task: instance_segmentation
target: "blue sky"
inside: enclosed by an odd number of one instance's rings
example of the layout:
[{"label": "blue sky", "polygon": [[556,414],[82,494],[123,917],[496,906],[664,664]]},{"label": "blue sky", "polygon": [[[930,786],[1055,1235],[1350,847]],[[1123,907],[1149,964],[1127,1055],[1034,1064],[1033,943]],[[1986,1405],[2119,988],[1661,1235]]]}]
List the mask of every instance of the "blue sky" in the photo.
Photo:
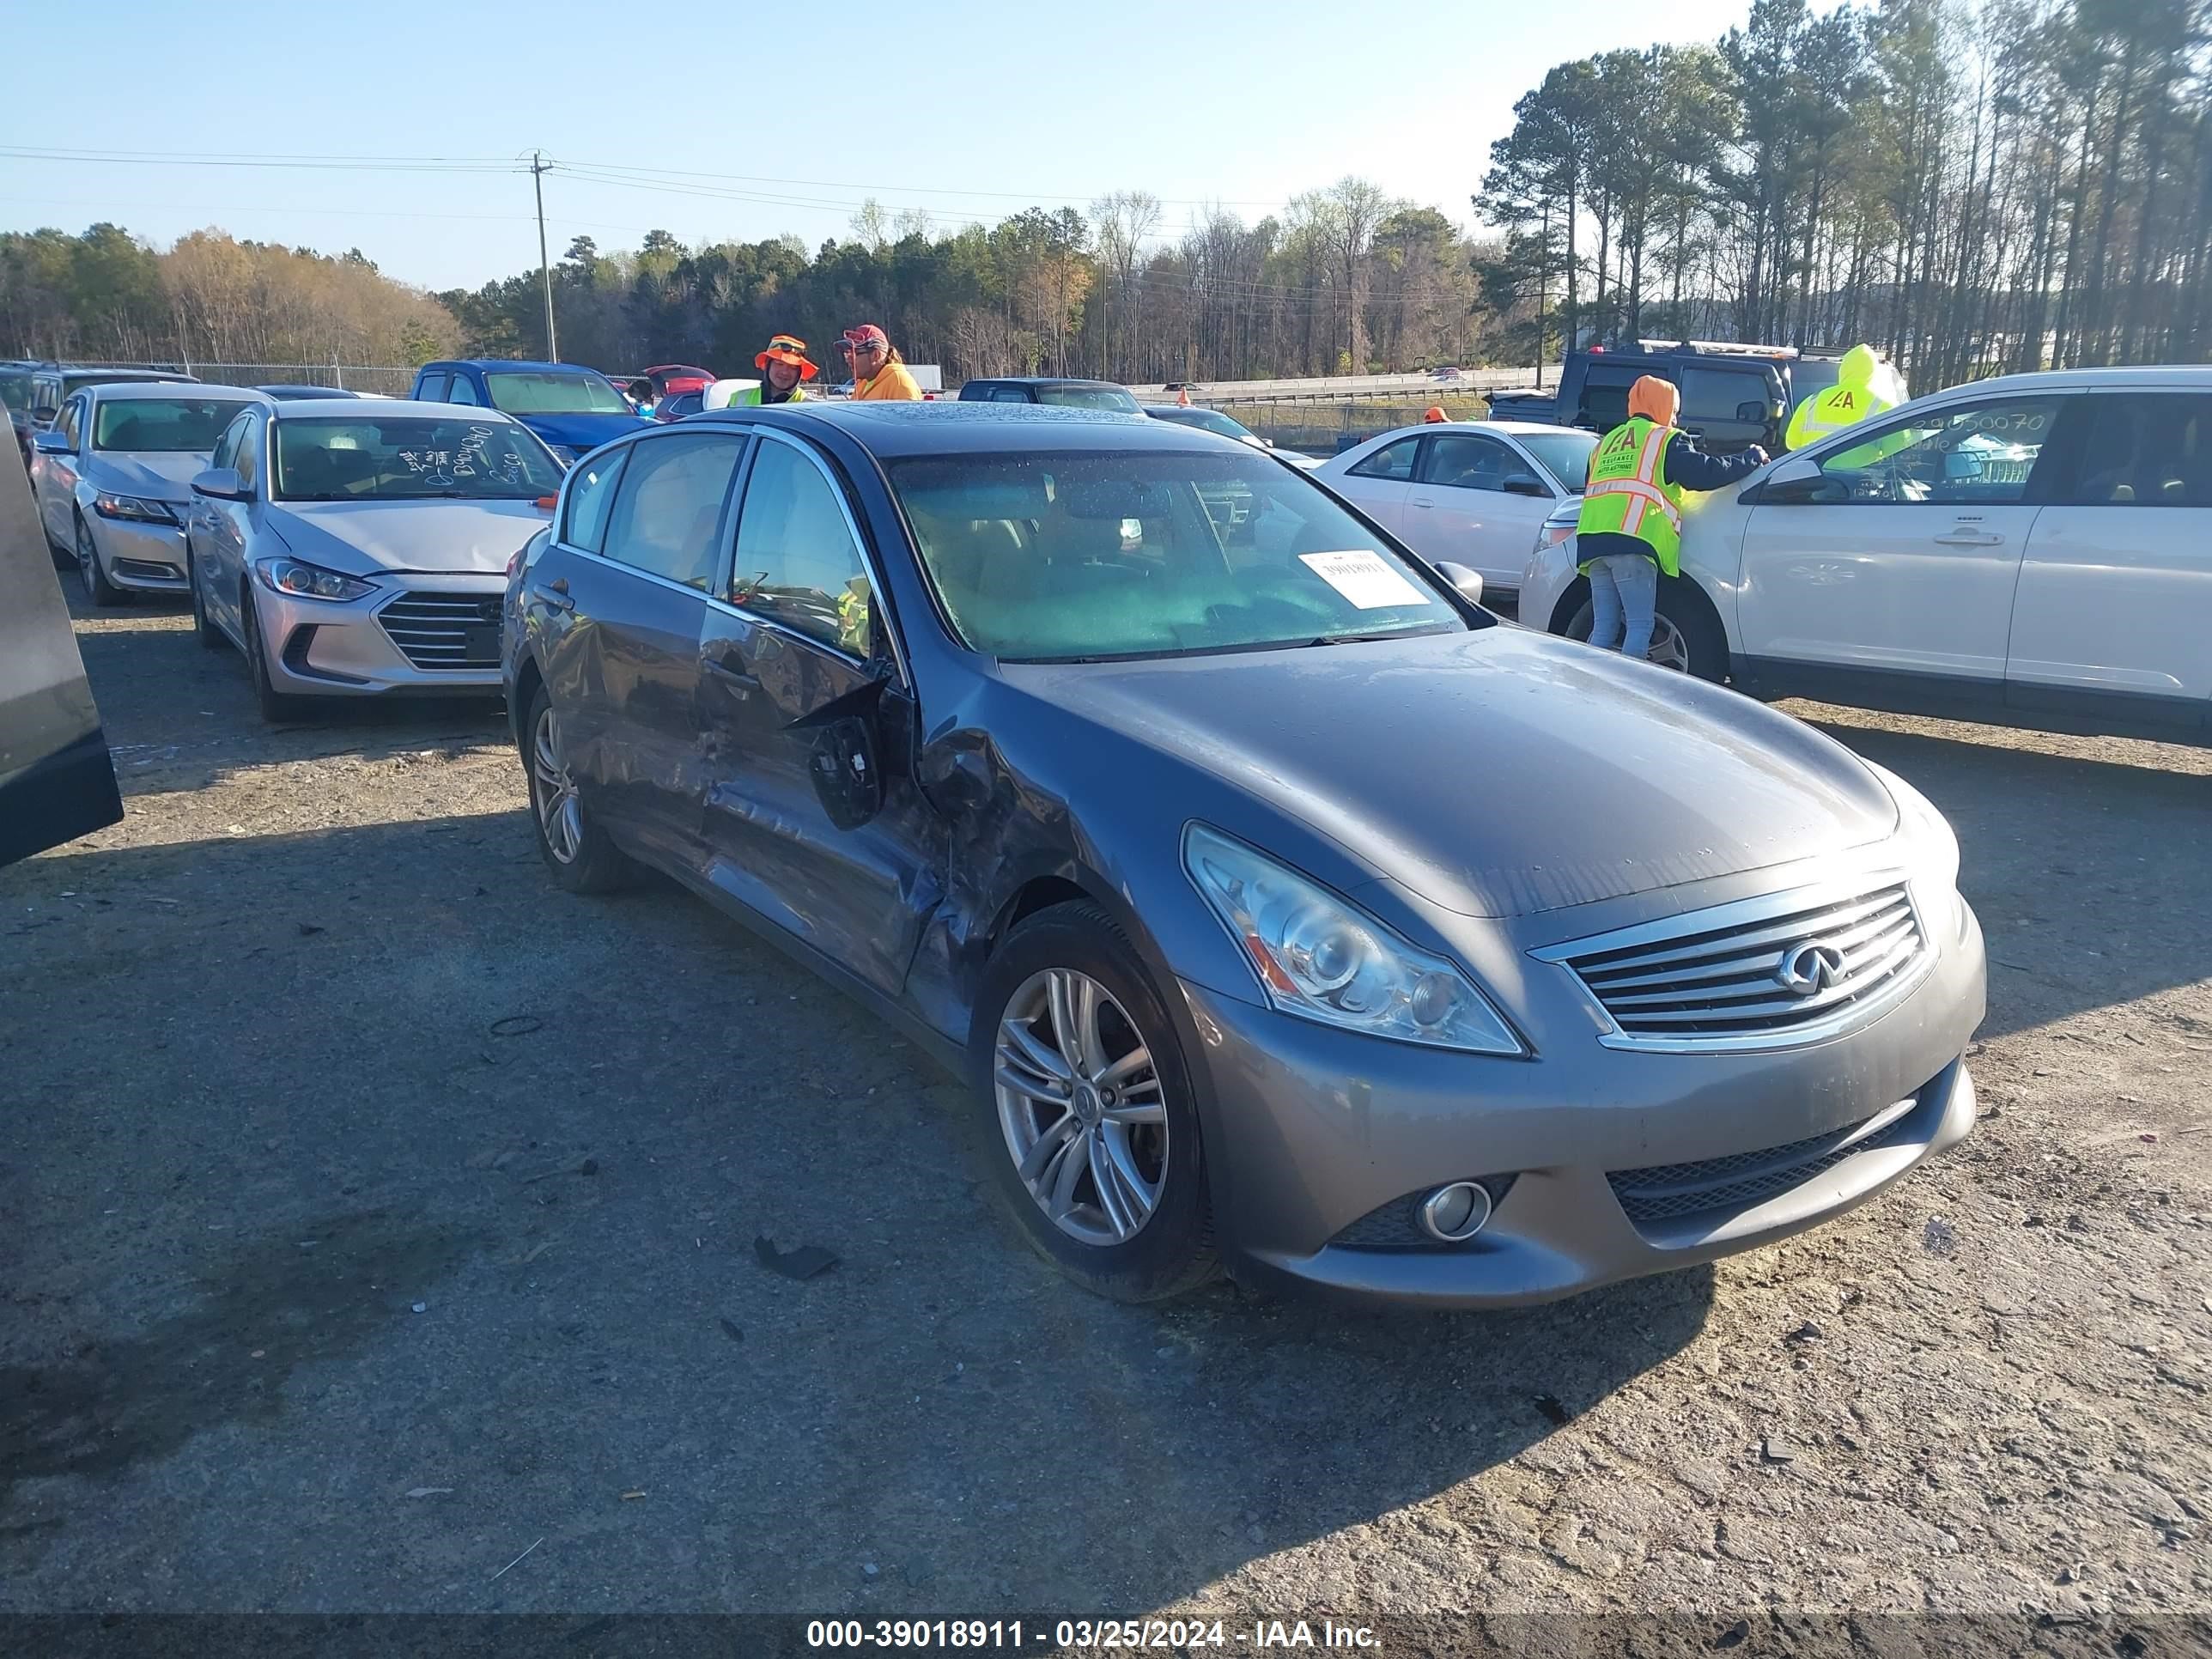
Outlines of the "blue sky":
[{"label": "blue sky", "polygon": [[[0,118],[0,229],[115,221],[161,244],[197,227],[334,251],[357,245],[392,275],[429,288],[473,285],[536,263],[530,175],[506,170],[533,147],[568,167],[546,176],[546,206],[554,257],[579,233],[620,247],[660,227],[688,243],[798,234],[809,246],[846,234],[854,208],[872,193],[894,212],[924,208],[940,226],[1135,187],[1164,198],[1163,234],[1174,235],[1209,201],[1256,220],[1292,194],[1352,173],[1464,222],[1492,141],[1510,127],[1511,103],[1555,61],[1612,47],[1711,40],[1744,17],[1748,0],[1409,1],[1366,9],[1333,0],[1043,6],[972,0],[800,6],[725,3],[319,6],[234,1],[213,8],[106,0],[90,12],[52,4],[14,7],[7,28],[13,62],[39,65],[38,84],[84,92],[10,100]],[[214,165],[204,160],[308,157],[406,159],[419,170]],[[792,67],[836,76],[832,96],[794,108],[772,101]],[[8,147],[144,155],[135,163],[4,154]],[[583,176],[590,168],[631,171],[628,184]]]}]

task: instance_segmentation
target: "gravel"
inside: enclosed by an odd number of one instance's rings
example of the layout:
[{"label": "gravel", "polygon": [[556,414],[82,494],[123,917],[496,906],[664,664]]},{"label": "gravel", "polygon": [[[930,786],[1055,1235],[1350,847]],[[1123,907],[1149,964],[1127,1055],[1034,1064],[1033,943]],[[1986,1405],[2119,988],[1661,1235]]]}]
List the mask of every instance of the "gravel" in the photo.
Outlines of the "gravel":
[{"label": "gravel", "polygon": [[2208,1055],[2212,1055],[2212,755],[1801,707],[1923,788],[1955,823],[1992,957],[1990,1016],[1973,1060],[1986,1116],[1965,1147],[1835,1225],[1750,1256],[1520,1313],[1457,1318],[1352,1316],[1218,1289],[1164,1309],[1120,1309],[1074,1291],[1030,1253],[988,1197],[982,1146],[956,1088],[873,1019],[672,887],[582,902],[553,890],[532,846],[520,769],[491,708],[390,708],[276,732],[259,725],[235,655],[199,652],[181,615],[142,606],[78,623],[128,801],[123,824],[0,874],[0,1611],[746,1611],[875,1616],[1586,1610],[2201,1613],[2212,1601]]}]

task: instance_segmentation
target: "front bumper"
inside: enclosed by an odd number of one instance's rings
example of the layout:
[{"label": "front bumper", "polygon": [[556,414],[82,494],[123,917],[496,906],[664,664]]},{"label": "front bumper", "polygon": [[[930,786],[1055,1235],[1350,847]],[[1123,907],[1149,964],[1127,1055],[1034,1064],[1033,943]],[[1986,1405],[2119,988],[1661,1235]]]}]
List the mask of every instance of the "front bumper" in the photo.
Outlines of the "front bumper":
[{"label": "front bumper", "polygon": [[88,510],[83,516],[104,573],[113,586],[132,592],[185,593],[189,591],[185,571],[185,537],[181,527],[106,518]]},{"label": "front bumper", "polygon": [[1525,626],[1549,633],[1559,602],[1579,575],[1575,556],[1575,540],[1571,536],[1564,541],[1533,551],[1521,578],[1517,619]]},{"label": "front bumper", "polygon": [[[1443,1310],[1535,1303],[1746,1250],[1818,1224],[1863,1202],[1969,1133],[1975,1115],[1973,1087],[1961,1056],[1985,1009],[1981,931],[1970,916],[1914,991],[1869,1026],[1806,1048],[1721,1054],[1659,1054],[1607,1049],[1592,1040],[1555,1042],[1529,1061],[1454,1054],[1342,1033],[1181,981],[1194,1029],[1217,1229],[1225,1254],[1240,1277],[1360,1300]],[[1419,1237],[1407,1202],[1448,1182],[1480,1179],[1498,1195],[1491,1221],[1472,1242],[1450,1247]],[[1705,1179],[1724,1201],[1671,1216],[1636,1190]],[[1734,1182],[1726,1171],[1765,1168],[1768,1178]]]},{"label": "front bumper", "polygon": [[283,695],[334,696],[497,695],[501,686],[498,641],[505,582],[500,574],[438,574],[407,573],[382,577],[375,592],[357,600],[335,604],[276,593],[256,579],[252,588],[264,640],[269,643],[271,686]]}]

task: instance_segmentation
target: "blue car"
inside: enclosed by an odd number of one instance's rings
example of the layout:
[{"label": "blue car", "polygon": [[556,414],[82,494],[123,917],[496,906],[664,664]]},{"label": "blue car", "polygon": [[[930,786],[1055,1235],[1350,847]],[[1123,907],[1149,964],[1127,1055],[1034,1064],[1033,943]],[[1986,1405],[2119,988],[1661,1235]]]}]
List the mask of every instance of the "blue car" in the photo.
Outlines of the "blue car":
[{"label": "blue car", "polygon": [[415,401],[490,406],[513,416],[544,441],[565,466],[603,443],[650,425],[605,375],[580,365],[503,360],[462,360],[423,364],[410,395]]}]

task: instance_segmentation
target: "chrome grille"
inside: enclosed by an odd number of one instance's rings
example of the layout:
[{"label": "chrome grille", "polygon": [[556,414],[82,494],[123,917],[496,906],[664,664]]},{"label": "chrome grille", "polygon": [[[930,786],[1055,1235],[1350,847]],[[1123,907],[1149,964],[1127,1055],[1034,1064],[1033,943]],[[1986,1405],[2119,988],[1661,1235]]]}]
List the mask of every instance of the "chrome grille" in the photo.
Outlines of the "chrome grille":
[{"label": "chrome grille", "polygon": [[444,592],[406,592],[381,609],[377,618],[389,638],[415,667],[425,670],[482,670],[499,667],[501,595]]},{"label": "chrome grille", "polygon": [[1921,976],[1934,960],[1904,878],[1889,874],[1850,885],[1801,889],[1687,914],[1537,952],[1571,969],[1599,1004],[1615,1028],[1601,1040],[1622,1048],[1694,1049],[1776,1046],[1819,1039],[1869,1019]]}]

